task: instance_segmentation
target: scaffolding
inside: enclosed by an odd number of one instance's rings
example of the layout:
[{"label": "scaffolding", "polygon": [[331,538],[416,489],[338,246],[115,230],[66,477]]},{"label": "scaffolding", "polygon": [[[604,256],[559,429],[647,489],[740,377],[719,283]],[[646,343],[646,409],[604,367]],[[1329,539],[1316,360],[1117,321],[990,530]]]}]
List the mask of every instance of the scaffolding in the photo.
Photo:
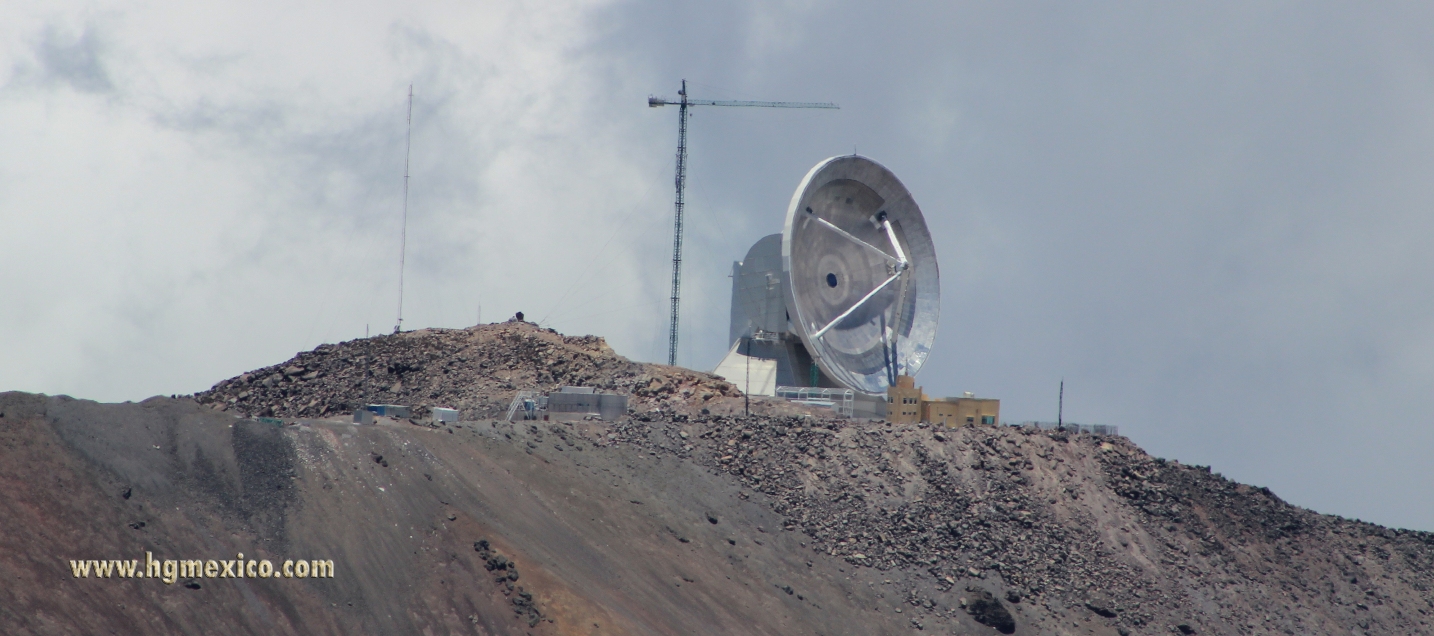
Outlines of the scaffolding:
[{"label": "scaffolding", "polygon": [[534,391],[518,391],[511,403],[505,419],[511,422],[520,409],[524,420],[537,420],[542,419],[540,412],[546,411],[547,403],[547,396],[541,395]]},{"label": "scaffolding", "polygon": [[853,390],[832,388],[778,386],[775,391],[777,396],[799,404],[829,408],[841,415],[849,418],[854,416],[855,395]]}]

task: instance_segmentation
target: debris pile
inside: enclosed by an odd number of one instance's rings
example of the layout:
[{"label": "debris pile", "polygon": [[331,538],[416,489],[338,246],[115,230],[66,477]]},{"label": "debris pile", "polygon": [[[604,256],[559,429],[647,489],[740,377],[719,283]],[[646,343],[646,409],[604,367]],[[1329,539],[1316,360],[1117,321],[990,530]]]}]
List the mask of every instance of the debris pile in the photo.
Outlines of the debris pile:
[{"label": "debris pile", "polygon": [[[1202,468],[1151,457],[1124,438],[1002,427],[970,427],[943,431],[873,422],[805,418],[655,417],[643,414],[614,426],[606,441],[689,459],[738,479],[746,487],[766,495],[789,529],[811,537],[811,549],[883,571],[920,572],[936,582],[937,593],[973,583],[964,611],[1000,632],[1011,633],[992,589],[1012,603],[1025,599],[1107,621],[1124,633],[1141,633],[1170,619],[1205,634],[1214,625],[1253,625],[1279,633],[1332,633],[1343,624],[1387,627],[1409,624],[1408,612],[1434,616],[1434,534],[1384,528],[1292,507],[1265,489],[1238,484]],[[911,589],[908,603],[929,612],[958,611],[934,606],[930,591]],[[1355,613],[1355,621],[1332,620],[1331,613]],[[1288,609],[1272,615],[1273,603]]]},{"label": "debris pile", "polygon": [[[917,629],[922,615],[966,616],[1009,634],[1014,608],[1108,624],[1115,633],[1376,633],[1428,633],[1434,606],[1434,534],[1390,529],[1295,508],[1264,489],[1238,484],[1203,468],[1151,457],[1124,438],[1024,428],[972,427],[949,429],[768,413],[749,417],[729,414],[740,393],[734,386],[711,375],[622,359],[595,336],[571,338],[525,323],[508,323],[461,330],[427,330],[324,346],[286,362],[222,382],[196,398],[216,408],[263,416],[318,417],[342,414],[370,402],[458,407],[466,419],[500,417],[517,390],[550,391],[569,384],[628,395],[633,416],[595,427],[549,426],[561,443],[526,442],[530,452],[630,445],[648,456],[685,459],[732,478],[783,518],[782,530],[803,533],[802,546],[854,566],[905,576],[902,593]],[[514,603],[521,613],[530,599],[519,594]],[[514,576],[494,565],[495,575]]]},{"label": "debris pile", "polygon": [[680,413],[697,412],[715,399],[739,397],[738,388],[717,377],[676,367],[636,363],[616,354],[601,338],[593,336],[568,337],[530,323],[514,321],[462,329],[427,329],[321,346],[285,362],[222,381],[194,398],[219,409],[260,417],[331,417],[346,414],[370,402],[415,406],[415,417],[422,417],[433,407],[458,408],[465,420],[501,415],[518,390],[552,391],[562,386],[585,386],[629,396],[630,406]]}]

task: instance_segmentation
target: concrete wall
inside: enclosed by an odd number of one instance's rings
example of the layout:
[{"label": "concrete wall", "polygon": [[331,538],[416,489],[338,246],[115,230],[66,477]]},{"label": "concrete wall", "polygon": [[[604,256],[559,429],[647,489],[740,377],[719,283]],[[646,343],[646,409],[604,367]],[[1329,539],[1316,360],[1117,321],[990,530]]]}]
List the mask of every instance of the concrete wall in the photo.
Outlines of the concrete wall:
[{"label": "concrete wall", "polygon": [[627,413],[627,396],[612,394],[555,392],[548,395],[547,412],[551,419],[579,419],[587,415],[598,415],[609,422],[615,420]]},{"label": "concrete wall", "polygon": [[972,425],[995,425],[999,423],[999,399],[969,398],[961,397],[923,402],[924,421],[949,427]]},{"label": "concrete wall", "polygon": [[381,404],[369,404],[365,408],[376,415],[394,418],[406,418],[411,417],[411,408],[403,405]]}]

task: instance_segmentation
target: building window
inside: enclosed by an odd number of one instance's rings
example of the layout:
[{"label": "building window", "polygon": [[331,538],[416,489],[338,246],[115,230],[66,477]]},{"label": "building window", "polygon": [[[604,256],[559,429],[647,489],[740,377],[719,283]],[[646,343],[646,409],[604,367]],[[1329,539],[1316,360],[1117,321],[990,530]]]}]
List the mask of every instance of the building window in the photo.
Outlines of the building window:
[{"label": "building window", "polygon": [[994,425],[994,416],[984,415],[982,418],[982,425]]}]

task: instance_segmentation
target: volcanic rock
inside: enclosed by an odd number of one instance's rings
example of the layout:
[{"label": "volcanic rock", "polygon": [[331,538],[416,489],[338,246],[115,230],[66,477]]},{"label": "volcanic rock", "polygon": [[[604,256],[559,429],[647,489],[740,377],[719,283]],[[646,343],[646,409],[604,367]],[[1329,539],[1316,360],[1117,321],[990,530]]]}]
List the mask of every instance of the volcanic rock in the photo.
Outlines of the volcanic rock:
[{"label": "volcanic rock", "polygon": [[675,367],[637,364],[619,356],[600,338],[593,336],[567,337],[529,323],[515,321],[463,329],[427,329],[324,345],[281,364],[255,370],[221,382],[194,398],[219,409],[252,416],[321,418],[350,413],[366,404],[389,403],[413,406],[416,419],[423,419],[434,405],[457,408],[466,420],[503,415],[517,390],[552,391],[564,386],[583,386],[630,396],[629,407],[678,413],[698,412],[716,399],[741,396],[736,387],[718,377]]},{"label": "volcanic rock", "polygon": [[[103,405],[62,397],[0,393],[0,521],[8,545],[0,559],[2,633],[198,632],[231,633],[900,633],[917,628],[933,633],[1232,634],[1434,634],[1434,533],[1387,528],[1290,506],[1268,489],[1234,482],[1205,467],[1152,457],[1125,438],[1003,427],[935,428],[838,418],[763,397],[746,417],[736,387],[707,374],[625,360],[593,336],[567,337],[523,322],[458,330],[428,330],[339,343],[221,382],[193,399],[154,398],[138,404]],[[194,590],[150,580],[103,581],[71,577],[69,560],[142,557],[147,550],[162,558],[220,558],[225,553],[333,557],[339,574],[332,583],[213,579]],[[551,390],[579,384],[630,395],[631,414],[614,422],[508,422],[498,419],[518,390]],[[437,428],[390,421],[359,426],[347,420],[355,407],[374,402],[427,406],[458,406],[464,421]]]},{"label": "volcanic rock", "polygon": [[995,629],[1002,634],[1011,634],[1015,632],[1015,621],[1009,612],[995,597],[985,590],[977,588],[967,588],[969,595],[966,605],[966,610],[977,622]]}]

